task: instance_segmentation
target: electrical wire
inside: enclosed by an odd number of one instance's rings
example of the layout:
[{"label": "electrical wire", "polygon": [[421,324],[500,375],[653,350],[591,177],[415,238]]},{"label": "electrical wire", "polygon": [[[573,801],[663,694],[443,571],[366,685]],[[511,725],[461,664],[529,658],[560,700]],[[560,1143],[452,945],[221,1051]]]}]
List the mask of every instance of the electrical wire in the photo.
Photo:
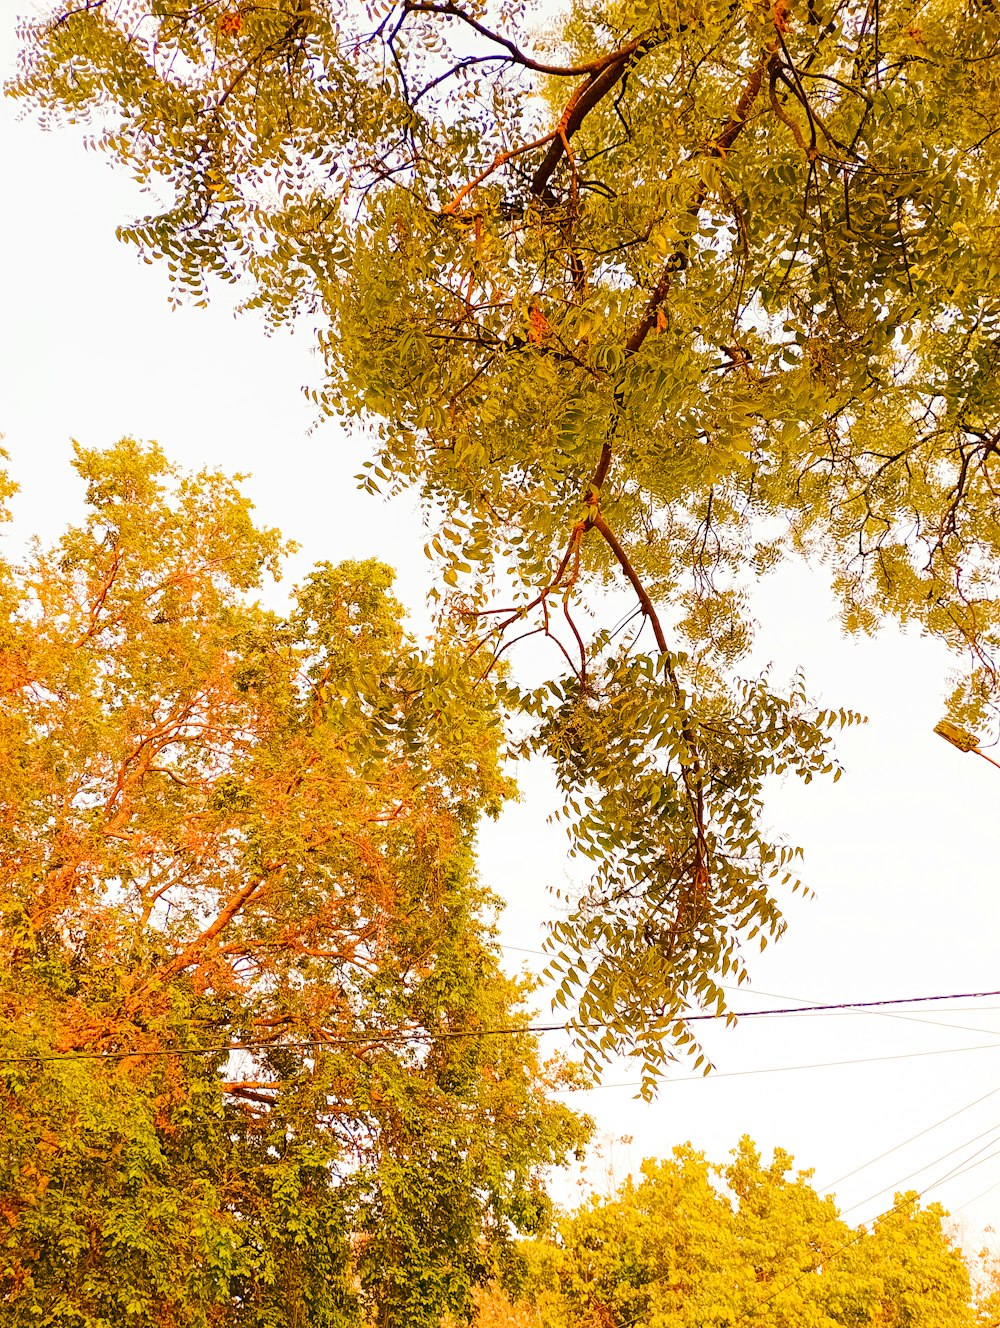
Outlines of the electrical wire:
[{"label": "electrical wire", "polygon": [[[536,1024],[488,1029],[427,1031],[401,1029],[288,1043],[270,1041],[223,1044],[194,1048],[163,1048],[117,1052],[77,1052],[0,1057],[0,1064],[92,1059],[105,1060],[139,1058],[148,1056],[222,1054],[227,1052],[260,1050],[275,1046],[287,1050],[303,1050],[352,1045],[378,1045],[500,1036],[535,1035],[554,1032],[583,1032],[604,1029],[610,1026],[606,1020],[587,1024]],[[846,1002],[679,1016],[677,1022],[688,1023],[809,1014],[840,1010],[877,1010],[888,1006],[986,998],[1000,996],[1000,990],[982,992],[952,993],[856,1002]],[[948,1051],[986,1050],[994,1043],[977,1047],[948,1049],[921,1053],[907,1053],[894,1057],[863,1058],[853,1061],[819,1063],[814,1066],[775,1067],[762,1071],[737,1071],[715,1077],[730,1077],[754,1073],[816,1068],[845,1064],[862,1063],[866,1060],[901,1059],[914,1056],[944,1054]]]},{"label": "electrical wire", "polygon": [[[995,1031],[975,1026],[956,1025],[949,1022],[925,1019],[915,1016],[875,1009],[871,1012],[882,1017],[925,1024],[931,1026],[978,1033]],[[803,1011],[815,1003],[807,999],[780,993],[771,992],[756,988],[755,994],[784,1001],[796,1001],[801,1003]],[[544,958],[551,958],[550,954],[544,950],[505,944],[500,944],[501,950],[533,955]],[[829,1009],[830,1014],[853,1013],[853,1009],[837,1006]],[[749,994],[744,987],[723,986],[724,990],[735,993]],[[947,1013],[977,1012],[977,1007],[960,1007]],[[983,1012],[1000,1009],[995,1007],[984,1007]],[[826,1010],[816,1007],[815,1013],[822,1013]],[[781,1015],[789,1012],[782,1010],[775,1013]]]},{"label": "electrical wire", "polygon": [[[896,1189],[900,1185],[977,1142],[989,1135],[994,1137],[1000,1129],[1000,1123],[994,1123],[985,1130],[961,1143],[888,1185],[884,1186],[861,1200],[842,1210],[842,1214],[854,1211],[865,1206],[888,1191]],[[970,1161],[986,1148],[998,1140],[992,1137],[981,1148],[954,1166],[959,1167]],[[936,1183],[940,1184],[951,1177],[946,1175]]]},{"label": "electrical wire", "polygon": [[904,1140],[829,1182],[821,1187],[824,1192],[828,1192],[844,1181],[851,1178],[860,1172],[876,1164],[915,1141],[1000,1093],[1000,1085],[975,1100],[963,1106]]},{"label": "electrical wire", "polygon": [[[935,1184],[940,1185],[957,1179],[984,1164],[1000,1156],[1000,1147],[983,1157],[979,1157],[990,1144],[984,1144],[981,1148],[957,1165],[946,1175],[938,1180]],[[995,1138],[989,1143],[996,1143]],[[974,1161],[975,1157],[980,1160]]]},{"label": "electrical wire", "polygon": [[1000,1180],[997,1180],[971,1198],[958,1205],[959,1208],[966,1208],[977,1202],[996,1189],[1000,1186]]},{"label": "electrical wire", "polygon": [[[972,1162],[970,1158],[965,1160],[969,1165],[960,1164],[958,1169],[953,1168],[942,1176],[931,1182],[917,1193],[917,1198],[922,1199],[932,1190],[943,1184],[977,1168],[993,1158],[1000,1155],[1000,1148],[994,1152],[976,1162]],[[757,1312],[780,1295],[796,1286],[800,1282],[817,1271],[816,1267],[814,1266],[802,1270],[794,1277],[778,1287],[762,1300],[757,1302],[753,1307]],[[861,1224],[849,1239],[829,1253],[823,1256],[822,1265],[824,1269],[836,1258],[858,1243],[868,1232],[868,1224]],[[891,1215],[905,1206],[910,1200],[910,1194],[901,1196],[889,1207],[875,1217],[871,1222],[877,1222]],[[617,1328],[634,1328],[646,1317],[648,1310],[643,1313],[618,1325]],[[998,1180],[965,1203],[963,1207],[975,1202],[1000,1185]],[[647,1284],[647,1286],[654,1285],[658,1282],[666,1280],[665,1276]],[[910,1177],[908,1176],[894,1183],[893,1188],[897,1185],[902,1183]],[[977,1140],[970,1140],[958,1147],[964,1147]],[[990,1131],[1000,1128],[1000,1126],[993,1126]],[[944,1153],[945,1157],[950,1155]]]},{"label": "electrical wire", "polygon": [[[980,1166],[1000,1155],[1000,1148],[993,1153],[958,1170],[952,1169],[917,1192],[918,1199],[922,1199],[932,1190],[947,1182]],[[806,1277],[815,1272],[816,1268],[808,1268],[801,1271],[797,1276],[774,1291],[754,1307],[759,1310],[785,1291],[791,1289]],[[849,1240],[824,1257],[822,1266],[827,1267],[830,1262],[858,1242],[867,1232],[867,1224],[863,1224]],[[909,1201],[910,1195],[903,1195],[872,1221],[877,1222],[899,1210]],[[620,1328],[631,1328],[631,1325],[621,1325]]]},{"label": "electrical wire", "polygon": [[[871,1011],[861,1011],[861,1013],[871,1013],[877,1017],[924,1024],[935,1027],[940,1027],[957,1031],[966,1031],[978,1033],[993,1033],[997,1031],[975,1026],[956,1025],[948,1022],[923,1018],[919,1016],[902,1014],[898,1012],[875,1009]],[[813,1004],[811,1000],[782,993],[768,992],[758,988],[756,994],[783,1001],[799,1001],[804,1007]],[[831,1010],[830,1015],[838,1015],[844,1013],[851,1014],[855,1011]],[[725,990],[736,992],[744,990],[740,988],[726,987]],[[974,1012],[977,1007],[964,1007],[965,1011]],[[948,1013],[957,1013],[964,1012],[961,1008]],[[994,1010],[998,1007],[985,1007],[989,1010]]]},{"label": "electrical wire", "polygon": [[[697,1083],[712,1082],[717,1079],[843,1067],[908,1059],[1000,1049],[1000,1042],[955,1048],[942,1048],[925,1051],[902,1053],[796,1065],[765,1067],[734,1071],[713,1072],[708,1075],[693,1075],[664,1079],[664,1084],[673,1085],[688,1082]],[[642,1081],[624,1081],[610,1084],[598,1084],[586,1089],[562,1090],[576,1092],[609,1089],[640,1088]]]}]

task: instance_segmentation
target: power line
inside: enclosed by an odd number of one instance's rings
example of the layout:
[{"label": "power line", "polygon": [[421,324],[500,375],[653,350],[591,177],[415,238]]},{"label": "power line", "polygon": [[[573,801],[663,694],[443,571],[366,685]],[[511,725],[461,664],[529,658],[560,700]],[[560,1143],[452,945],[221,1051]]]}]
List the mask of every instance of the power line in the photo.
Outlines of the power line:
[{"label": "power line", "polygon": [[[998,1141],[994,1138],[960,1163],[956,1163],[955,1167],[943,1177],[934,1184],[940,1185],[957,1179],[982,1165],[1000,1156],[1000,1147],[984,1157],[979,1156],[991,1144]],[[979,1161],[973,1161],[976,1157]]]},{"label": "power line", "polygon": [[[918,1192],[917,1199],[922,1199],[932,1190],[948,1181],[977,1168],[994,1157],[1000,1155],[1000,1150],[957,1170],[953,1168]],[[762,1308],[777,1296],[797,1285],[802,1280],[817,1270],[813,1267],[803,1270],[793,1279],[777,1289],[756,1305],[757,1310]],[[861,1225],[849,1240],[826,1256],[823,1261],[824,1268],[830,1262],[859,1241],[867,1232],[867,1225]],[[903,1195],[872,1221],[877,1222],[902,1208],[908,1201],[909,1195]],[[620,1328],[628,1328],[627,1324]],[[898,1180],[895,1184],[903,1183]]]},{"label": "power line", "polygon": [[569,1025],[526,1025],[491,1029],[467,1030],[441,1030],[434,1032],[419,1030],[393,1030],[360,1035],[347,1035],[318,1039],[310,1039],[293,1042],[267,1041],[218,1044],[200,1047],[170,1047],[111,1052],[89,1051],[0,1057],[0,1064],[67,1062],[81,1060],[111,1061],[165,1056],[208,1055],[261,1050],[306,1051],[345,1046],[401,1045],[451,1039],[531,1034],[568,1029]]},{"label": "power line", "polygon": [[[931,1020],[913,1015],[908,1015],[897,1012],[877,1009],[869,1011],[861,1011],[861,1013],[871,1013],[878,1017],[924,1024],[936,1027],[980,1033],[995,1031],[976,1026],[964,1026],[938,1020]],[[784,1001],[797,1001],[804,1007],[814,1004],[812,1000],[782,993],[767,992],[757,988],[757,994]],[[960,1007],[957,1009],[945,1011],[949,1013],[975,1012],[978,1007]],[[834,1009],[829,1012],[834,1015],[843,1013],[852,1014],[853,1010]],[[744,989],[727,986],[726,990],[737,992]],[[987,1010],[993,1011],[999,1007],[986,1007]]]},{"label": "power line", "polygon": [[971,1198],[958,1205],[959,1208],[967,1208],[1000,1186],[1000,1180],[992,1183]]},{"label": "power line", "polygon": [[[936,1180],[931,1182],[916,1194],[918,1199],[922,1199],[933,1189],[974,1169],[995,1157],[1000,1155],[1000,1148],[994,1152],[976,1162],[972,1162],[970,1158],[964,1161],[970,1165],[959,1164],[958,1169],[954,1168],[947,1172]],[[800,1270],[798,1274],[774,1290],[765,1298],[754,1305],[753,1309],[760,1310],[778,1296],[795,1287],[800,1282],[817,1271],[817,1266],[813,1266]],[[868,1224],[861,1224],[849,1239],[822,1258],[822,1265],[824,1269],[836,1258],[859,1242],[868,1232]],[[873,1224],[899,1210],[909,1202],[909,1195],[902,1195],[889,1207],[872,1219]],[[647,1316],[648,1310],[630,1320],[623,1321],[617,1328],[634,1328]],[[998,1180],[965,1203],[965,1206],[983,1197],[1000,1184]],[[652,1286],[667,1279],[666,1277],[660,1277],[645,1285]],[[910,1178],[906,1176],[899,1181],[895,1182],[892,1188]],[[983,1136],[977,1136],[976,1139],[968,1140],[961,1147],[965,1147],[970,1143]],[[945,1154],[941,1156],[946,1158],[950,1154]],[[977,1104],[971,1102],[970,1107]],[[942,1157],[934,1160],[941,1161]],[[995,1126],[990,1129],[999,1128]],[[957,1111],[954,1115],[960,1114]],[[927,1165],[934,1165],[933,1162]]]},{"label": "power line", "polygon": [[[794,1010],[781,1009],[740,1013],[738,1017],[762,1017],[769,1014],[779,1015],[791,1013],[822,1012],[837,1012],[871,1008],[878,1012],[877,1007],[899,1004],[910,1004],[925,1001],[975,999],[986,998],[1000,993],[988,992],[912,998],[899,998],[895,1001],[818,1004],[802,998],[755,988],[756,994],[781,1000],[801,1002]],[[961,1026],[916,1018],[900,1014],[887,1014],[883,1017],[895,1018],[963,1031],[984,1032],[982,1028]],[[551,952],[529,947],[498,943],[498,949],[537,956],[548,959],[553,957]],[[1000,1006],[987,1007],[959,1007],[945,1013],[958,1013],[999,1010]],[[747,988],[723,985],[723,989],[731,992],[751,994]],[[715,1018],[718,1016],[693,1016],[693,1018]]]},{"label": "power line", "polygon": [[[800,1007],[792,1012],[841,1013],[870,1009],[883,1017],[950,1029],[980,1033],[993,1031],[974,1026],[963,1026],[936,1020],[930,1020],[898,1013],[885,1012],[873,1006],[889,1005],[893,1002],[838,1004],[834,1005],[817,1005],[807,999],[756,989],[757,994],[777,999],[800,1002]],[[547,959],[552,957],[550,952],[526,947],[504,944],[499,944],[501,950],[533,955]],[[737,1017],[764,1017],[768,1015],[783,1015],[791,1012],[783,1008],[775,1011],[748,1012]],[[946,1013],[976,1012],[977,1007],[960,1007]],[[746,990],[742,987],[724,986],[724,990],[741,993]],[[946,999],[965,999],[976,998],[974,994]],[[992,1011],[1000,1007],[986,1007]],[[904,997],[899,1003],[908,1003]],[[918,1000],[939,998],[913,998]],[[984,997],[993,993],[981,993]],[[707,1016],[694,1016],[701,1019]]]},{"label": "power line", "polygon": [[[398,1029],[293,1042],[266,1041],[219,1044],[202,1047],[175,1047],[113,1052],[85,1051],[0,1057],[0,1064],[81,1060],[119,1060],[168,1055],[210,1055],[230,1052],[275,1049],[304,1051],[354,1045],[390,1045],[458,1039],[545,1034],[555,1032],[589,1032],[611,1027],[610,1021],[597,1021],[587,1024],[564,1023],[535,1024],[487,1029],[443,1030]],[[1000,990],[977,993],[944,994],[861,1002],[848,1002],[744,1011],[678,1016],[676,1023],[712,1022],[786,1015],[814,1014],[834,1010],[879,1009],[883,1007],[961,999],[978,999],[1000,995]],[[714,1076],[718,1078],[865,1063],[875,1061],[990,1049],[999,1043],[966,1048],[954,1048],[801,1066],[772,1067],[767,1069],[725,1072]]]},{"label": "power line", "polygon": [[[665,1084],[672,1085],[688,1082],[696,1083],[711,1082],[717,1079],[832,1068],[953,1054],[957,1054],[1000,1049],[1000,1041],[967,1047],[953,1048],[942,1048],[925,1051],[901,1053],[814,1063],[767,1067],[734,1071],[712,1073],[708,1075],[690,1075],[664,1080]],[[575,1089],[563,1091],[595,1091],[603,1089],[641,1088],[641,1081],[624,1081],[619,1083],[597,1084],[588,1089]]]},{"label": "power line", "polygon": [[839,1184],[884,1159],[922,1137],[1000,1093],[1000,1085],[975,1100],[961,1107],[906,1139],[831,1181],[821,1187],[825,1191],[830,1191]]},{"label": "power line", "polygon": [[[851,1212],[866,1205],[874,1199],[902,1184],[957,1153],[961,1152],[988,1135],[995,1136],[1000,1127],[999,1123],[994,1123],[985,1130],[941,1154],[922,1166],[918,1167],[906,1175],[890,1184],[882,1187],[863,1199],[842,1210],[842,1213]],[[991,1137],[981,1149],[965,1158],[956,1167],[963,1166],[965,1162],[969,1162],[992,1143],[997,1141]],[[942,1178],[936,1183],[940,1184],[953,1177],[949,1175]]]}]

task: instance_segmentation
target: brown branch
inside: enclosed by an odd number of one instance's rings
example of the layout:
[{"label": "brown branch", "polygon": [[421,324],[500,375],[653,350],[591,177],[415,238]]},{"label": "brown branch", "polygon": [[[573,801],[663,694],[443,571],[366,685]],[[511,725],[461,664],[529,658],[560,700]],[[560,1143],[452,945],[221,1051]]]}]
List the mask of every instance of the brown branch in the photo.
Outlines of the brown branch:
[{"label": "brown branch", "polygon": [[527,55],[510,40],[491,30],[457,5],[449,2],[440,5],[406,2],[403,7],[404,14],[413,13],[435,14],[444,17],[454,17],[465,23],[486,39],[504,48],[515,63],[531,71],[550,75],[576,77],[599,74],[609,65],[625,57],[640,44],[641,38],[628,46],[609,53],[592,61],[576,65],[557,65],[537,60]]},{"label": "brown branch", "polygon": [[532,179],[530,191],[535,198],[546,197],[550,180],[563,155],[568,149],[568,142],[581,126],[586,116],[624,77],[644,55],[662,42],[661,35],[649,34],[616,54],[600,72],[589,75],[576,89],[567,103],[562,116],[552,136],[548,151]]},{"label": "brown branch", "polygon": [[781,69],[776,65],[771,69],[770,78],[769,98],[771,110],[775,117],[788,127],[799,149],[811,161],[815,151],[806,142],[799,127],[793,118],[783,110],[777,92],[777,85]]},{"label": "brown branch", "polygon": [[465,184],[442,210],[442,215],[453,216],[462,201],[501,166],[511,160],[551,141],[559,133],[557,129],[538,139],[497,155],[490,164],[473,179]]},{"label": "brown branch", "polygon": [[[669,292],[672,274],[683,266],[684,260],[680,254],[673,254],[668,260],[652,293],[640,321],[633,330],[625,344],[626,358],[635,355],[641,347],[646,337],[656,325],[659,310]],[[697,216],[704,202],[706,192],[703,187],[698,193],[697,199],[687,211]]]},{"label": "brown branch", "polygon": [[[705,145],[702,155],[725,157],[730,152],[743,130],[766,78],[777,62],[778,42],[773,40],[762,52],[746,81],[731,116],[717,136]],[[648,335],[656,325],[658,312],[668,293],[672,274],[686,265],[686,254],[679,250],[668,258],[642,316],[625,343],[625,354],[629,357],[637,353]],[[687,211],[689,217],[696,219],[700,213],[707,197],[707,189],[702,184]],[[601,479],[601,483],[608,469],[605,464]]]},{"label": "brown branch", "polygon": [[74,9],[67,9],[57,18],[51,24],[44,34],[47,38],[51,33],[78,16],[88,14],[103,7],[106,0],[86,0],[86,2]]},{"label": "brown branch", "polygon": [[[232,895],[213,922],[156,972],[150,980],[160,982],[182,971],[197,959],[208,945],[227,927],[252,897],[268,880],[267,875],[254,878]],[[149,985],[148,981],[136,992],[137,996]],[[279,871],[284,869],[284,864],[280,864]]]},{"label": "brown branch", "polygon": [[111,562],[107,573],[102,581],[95,599],[90,606],[88,626],[82,635],[74,643],[74,648],[79,648],[94,636],[102,609],[119,572],[123,553],[123,546],[120,541],[115,546]]},{"label": "brown branch", "polygon": [[274,1091],[270,1093],[262,1091],[263,1085],[254,1083],[228,1083],[224,1082],[222,1086],[224,1091],[231,1096],[273,1107],[277,1096],[278,1086],[274,1085]]},{"label": "brown branch", "polygon": [[[694,883],[698,889],[706,889],[709,881],[704,813],[703,773],[695,735],[686,717],[681,724],[681,733],[690,753],[690,767],[681,760],[681,776],[694,820],[695,844]],[[662,626],[651,599],[625,550],[599,511],[595,509],[588,518],[588,526],[597,530],[605,540],[633,588],[640,603],[644,615],[650,622],[676,700],[681,706],[682,690],[671,660]]]},{"label": "brown branch", "polygon": [[623,547],[599,511],[595,511],[588,519],[588,525],[597,530],[605,540],[633,588],[639,600],[644,615],[650,622],[660,652],[665,655],[669,653],[664,632],[654,605],[639,576]]},{"label": "brown branch", "polygon": [[762,53],[747,80],[733,113],[722,132],[715,139],[713,155],[724,156],[728,154],[736,140],[742,132],[750,113],[762,87],[764,78],[777,58],[779,43],[777,39],[768,44]]},{"label": "brown branch", "polygon": [[[705,152],[713,156],[724,156],[730,151],[743,129],[762,87],[765,76],[777,59],[778,44],[775,40],[764,50],[746,81],[731,116],[718,136],[706,146]],[[647,336],[656,327],[660,310],[669,292],[672,275],[686,265],[686,254],[680,249],[668,258],[641,318],[625,342],[625,356],[630,359],[640,350]],[[608,426],[598,463],[588,485],[595,496],[599,494],[611,466],[622,406],[620,394],[616,394],[616,408]],[[702,184],[687,211],[689,217],[697,219],[707,196],[707,189]]]}]

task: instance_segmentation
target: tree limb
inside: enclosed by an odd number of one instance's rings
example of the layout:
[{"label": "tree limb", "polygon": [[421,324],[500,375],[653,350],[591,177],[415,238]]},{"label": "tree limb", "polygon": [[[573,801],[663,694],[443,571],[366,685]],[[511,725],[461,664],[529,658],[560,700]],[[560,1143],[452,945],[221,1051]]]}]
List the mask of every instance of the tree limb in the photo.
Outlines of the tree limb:
[{"label": "tree limb", "polygon": [[559,65],[537,60],[527,55],[513,42],[488,28],[456,4],[449,2],[437,5],[429,3],[412,3],[408,1],[403,7],[404,14],[422,13],[455,18],[466,24],[486,39],[504,48],[513,62],[531,71],[562,77],[596,75],[638,47],[642,39],[589,62],[576,65]]}]

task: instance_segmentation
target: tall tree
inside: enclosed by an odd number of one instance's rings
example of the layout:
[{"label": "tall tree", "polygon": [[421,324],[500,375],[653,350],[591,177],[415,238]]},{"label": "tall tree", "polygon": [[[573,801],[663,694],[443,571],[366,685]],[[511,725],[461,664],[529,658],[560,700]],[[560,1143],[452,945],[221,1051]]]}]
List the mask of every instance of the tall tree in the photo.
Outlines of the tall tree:
[{"label": "tall tree", "polygon": [[838,1215],[832,1198],[819,1196],[810,1183],[810,1173],[792,1174],[792,1157],[778,1149],[768,1166],[749,1139],[743,1139],[727,1166],[714,1166],[688,1146],[675,1149],[670,1159],[644,1162],[639,1181],[628,1180],[611,1199],[594,1199],[559,1220],[554,1237],[533,1243],[525,1295],[513,1305],[499,1292],[483,1296],[483,1324],[514,1328],[533,1320],[522,1308],[533,1303],[540,1328],[601,1328],[642,1323],[650,1328],[780,1328],[792,1324],[808,1328],[898,1328],[916,1323],[931,1328],[972,1328],[976,1321],[968,1264],[945,1230],[944,1212],[937,1204],[922,1209],[915,1194],[897,1195],[895,1205],[871,1227],[850,1228]]},{"label": "tall tree", "polygon": [[375,562],[316,567],[283,617],[253,600],[283,550],[277,531],[256,528],[239,487],[219,475],[177,476],[157,449],[126,441],[106,452],[77,450],[90,508],[86,522],[20,567],[0,564],[0,1295],[8,1324],[266,1327],[436,1324],[444,1308],[464,1311],[471,1286],[510,1259],[512,1233],[536,1228],[546,1214],[543,1172],[586,1138],[587,1124],[548,1095],[564,1076],[522,1032],[524,986],[502,975],[487,916],[493,902],[475,881],[472,854],[476,822],[509,792],[497,763],[498,721],[490,699],[445,638],[426,654],[403,631],[388,569]]},{"label": "tall tree", "polygon": [[[786,692],[739,674],[752,632],[746,596],[753,579],[789,552],[809,552],[828,567],[849,631],[871,630],[887,617],[917,622],[965,656],[967,676],[952,698],[952,719],[976,727],[996,698],[998,522],[996,507],[1000,14],[987,0],[573,0],[557,23],[516,0],[203,0],[56,0],[45,18],[25,24],[22,72],[12,90],[47,117],[90,118],[98,142],[168,201],[123,236],[168,263],[180,291],[205,299],[212,274],[249,280],[251,301],[279,321],[304,308],[320,315],[328,375],[322,408],[371,421],[377,454],[366,472],[369,489],[416,485],[439,528],[428,548],[441,565],[441,592],[487,674],[521,634],[547,638],[554,663],[549,688],[507,698],[533,721],[526,743],[554,758],[577,851],[598,860],[592,882],[554,936],[565,952],[563,996],[577,998],[581,1023],[610,1021],[609,1045],[639,1050],[654,1071],[671,1041],[692,1043],[682,1016],[690,1001],[724,1004],[721,976],[745,973],[741,941],[778,934],[792,850],[767,838],[760,816],[763,783],[772,773],[830,771],[829,726],[852,717],[813,709],[799,680]],[[631,623],[592,622],[600,587],[616,581],[635,598]]]}]

